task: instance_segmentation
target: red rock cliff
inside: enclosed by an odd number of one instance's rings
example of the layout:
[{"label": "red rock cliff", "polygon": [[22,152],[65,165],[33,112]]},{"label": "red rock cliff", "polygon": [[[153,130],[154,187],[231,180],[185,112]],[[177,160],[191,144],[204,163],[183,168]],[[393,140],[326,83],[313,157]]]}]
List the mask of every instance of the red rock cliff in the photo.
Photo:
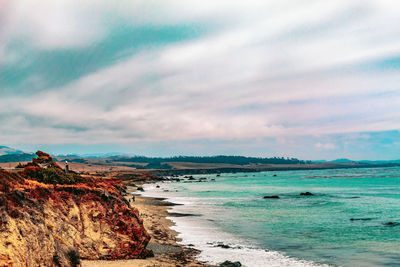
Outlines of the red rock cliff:
[{"label": "red rock cliff", "polygon": [[145,248],[150,238],[144,227],[137,210],[130,207],[122,195],[123,188],[121,182],[116,180],[93,178],[85,178],[73,173],[66,174],[55,164],[50,163],[46,167],[42,167],[43,162],[49,163],[51,158],[45,161],[40,154],[39,159],[25,167],[24,171],[17,174],[0,170],[0,266],[77,266],[79,258],[96,259],[116,259],[145,257],[148,252]]}]

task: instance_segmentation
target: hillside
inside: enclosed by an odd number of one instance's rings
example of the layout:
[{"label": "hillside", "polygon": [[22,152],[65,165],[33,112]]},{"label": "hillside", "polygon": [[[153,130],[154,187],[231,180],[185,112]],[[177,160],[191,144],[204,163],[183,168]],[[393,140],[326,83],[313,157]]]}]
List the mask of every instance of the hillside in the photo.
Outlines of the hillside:
[{"label": "hillside", "polygon": [[42,152],[37,152],[38,158],[24,166],[24,170],[17,173],[0,170],[0,266],[77,266],[81,258],[92,259],[119,259],[145,257],[149,251],[145,249],[150,237],[144,228],[137,210],[130,207],[123,197],[124,187],[120,180],[85,177],[72,172],[66,173],[55,163],[49,155]]}]

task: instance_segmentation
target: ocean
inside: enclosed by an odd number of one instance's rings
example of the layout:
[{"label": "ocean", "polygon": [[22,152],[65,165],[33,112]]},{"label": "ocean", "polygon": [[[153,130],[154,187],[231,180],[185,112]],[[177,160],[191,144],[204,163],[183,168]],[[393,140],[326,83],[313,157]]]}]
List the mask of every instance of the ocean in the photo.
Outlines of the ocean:
[{"label": "ocean", "polygon": [[[194,175],[196,179],[207,178],[201,182],[195,181],[166,182],[145,185],[145,196],[167,197],[169,201],[183,205],[174,206],[170,212],[189,214],[193,216],[170,217],[177,224],[173,228],[180,233],[181,243],[202,250],[199,259],[216,264],[226,260],[239,261],[246,266],[400,266],[400,167],[387,168],[339,169],[243,173],[212,175]],[[312,196],[300,196],[301,192],[312,192]],[[276,194],[279,198],[262,198]]]}]

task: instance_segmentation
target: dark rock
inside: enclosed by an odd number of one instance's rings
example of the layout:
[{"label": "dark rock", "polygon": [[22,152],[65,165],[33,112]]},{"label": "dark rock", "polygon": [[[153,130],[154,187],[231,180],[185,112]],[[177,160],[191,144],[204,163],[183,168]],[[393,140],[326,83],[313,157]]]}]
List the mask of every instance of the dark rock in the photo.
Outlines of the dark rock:
[{"label": "dark rock", "polygon": [[299,194],[301,195],[299,196],[313,196],[315,195],[310,192],[303,192]]},{"label": "dark rock", "polygon": [[213,246],[216,247],[220,247],[225,249],[232,248],[230,246],[222,243],[223,242],[219,242],[215,245]]},{"label": "dark rock", "polygon": [[151,258],[155,256],[153,250],[143,250],[145,251],[141,253],[145,255],[143,256],[146,258]]},{"label": "dark rock", "polygon": [[168,216],[171,217],[186,217],[201,216],[201,214],[186,213],[172,212],[168,212]]},{"label": "dark rock", "polygon": [[238,262],[232,262],[227,260],[227,261],[224,262],[219,265],[221,267],[241,267],[242,265],[241,263],[237,261]]},{"label": "dark rock", "polygon": [[383,225],[388,226],[396,226],[400,225],[400,223],[396,222],[388,222]]},{"label": "dark rock", "polygon": [[60,267],[62,266],[60,260],[61,262],[60,257],[56,252],[53,256],[53,262],[56,267]]},{"label": "dark rock", "polygon": [[265,196],[262,198],[267,199],[277,199],[281,198],[277,195],[268,195],[270,196]]},{"label": "dark rock", "polygon": [[158,186],[157,184],[156,188],[160,188],[159,184]]},{"label": "dark rock", "polygon": [[[67,253],[67,256],[70,262],[71,266],[75,267],[76,266],[80,265],[80,255],[79,250],[75,248],[71,248]],[[53,259],[54,261],[54,258]]]},{"label": "dark rock", "polygon": [[372,218],[350,218],[350,221],[358,221],[356,220],[361,221],[365,221],[372,220]]},{"label": "dark rock", "polygon": [[145,192],[144,191],[143,187],[138,186],[140,187],[137,188],[137,191]]}]

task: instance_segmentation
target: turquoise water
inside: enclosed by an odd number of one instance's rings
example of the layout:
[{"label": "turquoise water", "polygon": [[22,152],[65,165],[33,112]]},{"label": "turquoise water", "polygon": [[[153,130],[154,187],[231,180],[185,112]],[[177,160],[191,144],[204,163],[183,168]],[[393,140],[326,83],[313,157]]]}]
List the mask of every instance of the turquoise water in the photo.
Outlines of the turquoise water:
[{"label": "turquoise water", "polygon": [[[259,248],[283,252],[287,255],[299,259],[339,266],[400,266],[400,168],[345,169],[251,173],[226,174],[199,176],[207,178],[207,182],[197,183],[178,182],[171,185],[177,192],[173,193],[175,197],[194,199],[198,202],[207,203],[208,209],[203,208],[197,211],[222,230],[254,243]],[[262,199],[266,195],[279,195],[281,199]],[[300,196],[299,193],[308,191],[315,196]]]}]

